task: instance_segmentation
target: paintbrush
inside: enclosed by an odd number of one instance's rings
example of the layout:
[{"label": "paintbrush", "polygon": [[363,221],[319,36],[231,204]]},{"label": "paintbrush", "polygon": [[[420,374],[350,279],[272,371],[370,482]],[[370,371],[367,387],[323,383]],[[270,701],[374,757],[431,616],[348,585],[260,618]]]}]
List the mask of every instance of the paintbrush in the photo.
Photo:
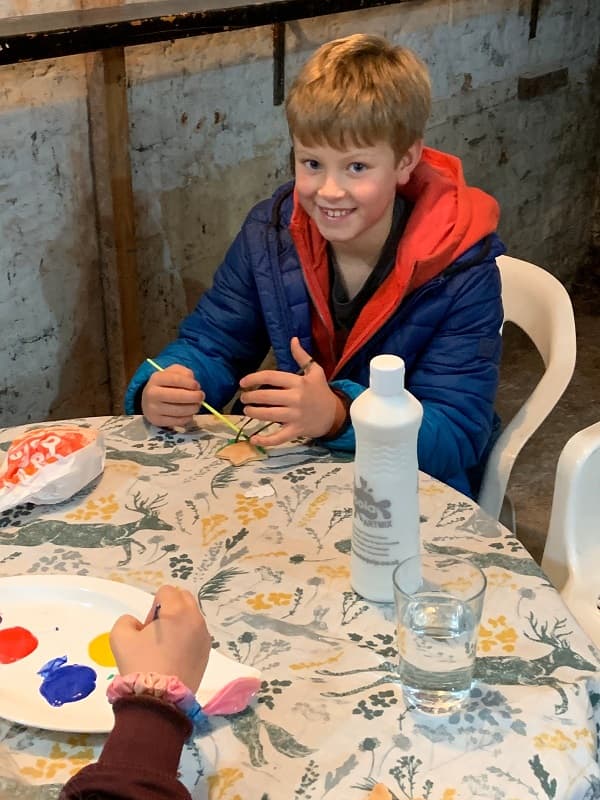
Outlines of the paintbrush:
[{"label": "paintbrush", "polygon": [[[249,437],[241,431],[241,429],[205,401],[200,404],[215,417],[226,425],[231,429],[236,432],[237,436],[243,435],[247,440]],[[150,358],[146,358],[147,362],[158,371],[165,371],[157,362]]]}]

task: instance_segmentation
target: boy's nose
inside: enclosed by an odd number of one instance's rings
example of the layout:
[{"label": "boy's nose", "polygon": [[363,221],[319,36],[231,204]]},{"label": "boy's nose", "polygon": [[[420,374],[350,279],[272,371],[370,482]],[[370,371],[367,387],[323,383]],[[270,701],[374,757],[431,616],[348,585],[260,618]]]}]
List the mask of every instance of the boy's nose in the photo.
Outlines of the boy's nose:
[{"label": "boy's nose", "polygon": [[343,198],[345,192],[333,176],[327,175],[324,179],[323,183],[318,191],[320,198],[327,200],[334,201]]}]

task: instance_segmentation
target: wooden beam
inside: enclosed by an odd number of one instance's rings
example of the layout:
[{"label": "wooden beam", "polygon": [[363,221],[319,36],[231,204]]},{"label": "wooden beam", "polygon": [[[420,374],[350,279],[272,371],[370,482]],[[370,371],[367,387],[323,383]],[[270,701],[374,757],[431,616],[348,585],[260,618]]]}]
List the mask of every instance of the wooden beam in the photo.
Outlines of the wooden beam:
[{"label": "wooden beam", "polygon": [[151,0],[107,7],[29,15],[0,20],[0,65],[51,58],[188,37],[269,25],[337,13],[404,3],[411,0]]},{"label": "wooden beam", "polygon": [[285,94],[285,43],[286,27],[285,23],[277,23],[272,26],[273,54],[273,105],[278,106],[283,103]]},{"label": "wooden beam", "polygon": [[114,235],[122,332],[123,365],[128,379],[143,359],[143,355],[138,297],[137,251],[135,225],[135,215],[129,147],[129,121],[127,101],[127,85],[125,56],[123,48],[113,48],[102,53],[104,81],[108,163],[112,204],[112,220]]},{"label": "wooden beam", "polygon": [[531,0],[530,18],[529,31],[529,38],[530,40],[536,37],[537,33],[537,29],[539,17],[540,0]]}]

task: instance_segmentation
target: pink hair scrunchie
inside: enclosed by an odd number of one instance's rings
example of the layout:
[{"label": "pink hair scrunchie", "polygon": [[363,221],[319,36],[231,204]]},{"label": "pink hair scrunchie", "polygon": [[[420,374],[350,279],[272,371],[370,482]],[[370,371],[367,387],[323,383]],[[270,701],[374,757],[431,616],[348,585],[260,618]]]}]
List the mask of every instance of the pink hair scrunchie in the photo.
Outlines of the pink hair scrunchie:
[{"label": "pink hair scrunchie", "polygon": [[205,717],[200,705],[191,691],[178,677],[149,672],[150,673],[131,673],[123,676],[118,674],[108,686],[106,692],[108,700],[111,705],[121,698],[133,695],[147,695],[155,697],[178,708],[191,720],[196,728]]}]

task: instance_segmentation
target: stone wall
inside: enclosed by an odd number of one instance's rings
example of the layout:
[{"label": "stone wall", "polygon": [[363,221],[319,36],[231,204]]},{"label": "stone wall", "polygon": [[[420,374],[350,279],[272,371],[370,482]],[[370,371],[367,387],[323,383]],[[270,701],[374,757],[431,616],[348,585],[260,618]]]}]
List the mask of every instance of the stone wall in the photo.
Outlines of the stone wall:
[{"label": "stone wall", "polygon": [[[417,0],[406,4],[291,23],[287,27],[286,83],[290,82],[302,62],[325,40],[360,31],[378,33],[415,49],[431,68],[435,104],[426,143],[461,156],[468,180],[495,195],[502,205],[501,231],[510,253],[542,264],[568,284],[591,248],[599,139],[597,87],[600,5],[596,0],[541,0],[536,36],[530,40],[529,0]],[[120,391],[112,397],[105,317],[111,289],[103,280],[89,117],[90,59],[76,56],[49,62],[0,68],[0,319],[5,345],[0,352],[0,425],[109,412],[120,405]],[[289,145],[282,106],[272,106],[271,29],[264,28],[133,48],[127,52],[132,170],[135,199],[144,348],[151,355],[174,335],[179,321],[206,286],[249,208],[289,177]],[[4,0],[0,14],[32,12],[40,0]]]}]

